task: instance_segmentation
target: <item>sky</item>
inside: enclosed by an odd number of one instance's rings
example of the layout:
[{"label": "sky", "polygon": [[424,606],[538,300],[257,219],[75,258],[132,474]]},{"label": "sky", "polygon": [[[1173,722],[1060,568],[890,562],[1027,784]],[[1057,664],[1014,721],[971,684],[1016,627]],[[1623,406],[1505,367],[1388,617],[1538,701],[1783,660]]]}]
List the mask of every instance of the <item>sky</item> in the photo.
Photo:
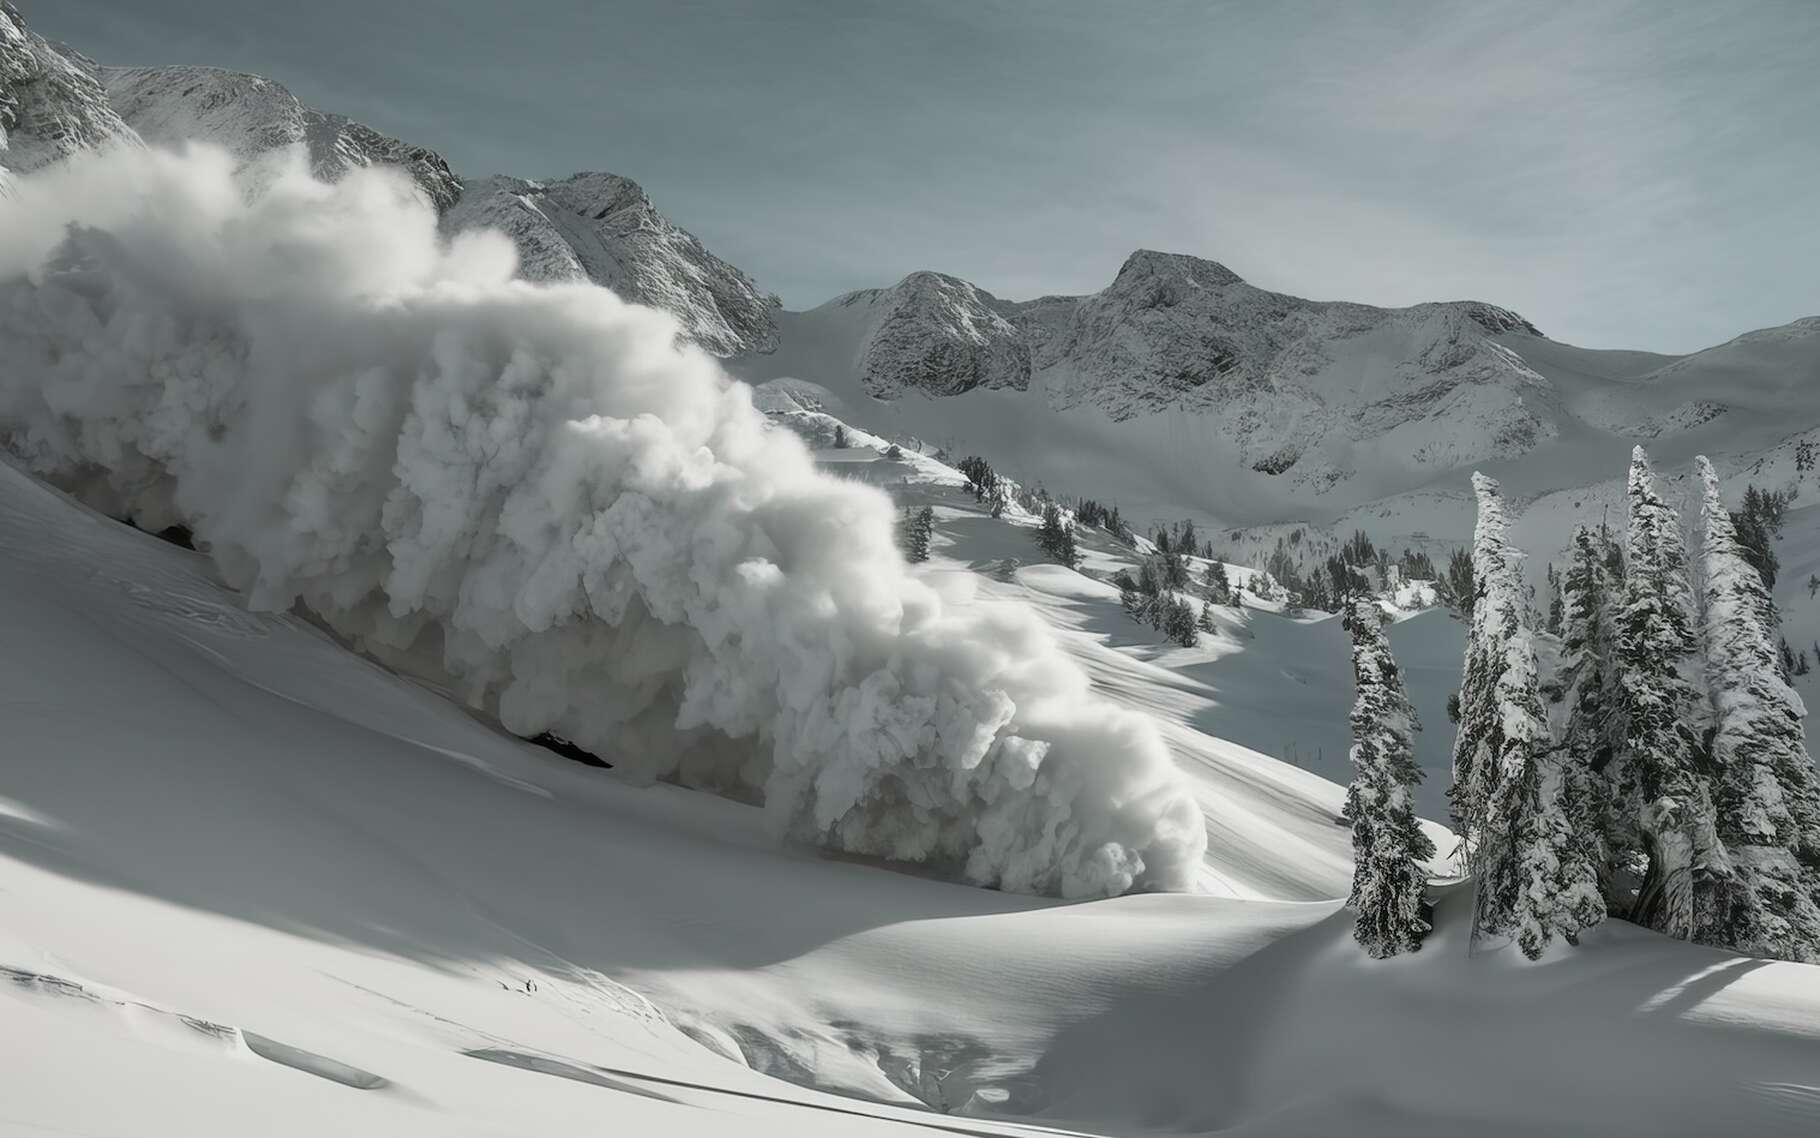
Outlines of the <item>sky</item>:
[{"label": "sky", "polygon": [[1001,0],[650,0],[622,3],[567,0],[316,0],[309,4],[208,0],[17,0],[30,26],[107,64],[209,64],[268,75],[308,102],[441,152],[460,173],[546,177],[604,169],[639,180],[663,212],[798,309],[923,268],[953,273],[1009,299],[1099,290],[1136,247],[1214,258],[1257,285],[1303,296],[1390,305],[1472,297],[1518,310],[1556,340],[1683,353],[1820,311],[1820,0],[1581,2],[1542,0],[1383,0],[1371,3]]}]

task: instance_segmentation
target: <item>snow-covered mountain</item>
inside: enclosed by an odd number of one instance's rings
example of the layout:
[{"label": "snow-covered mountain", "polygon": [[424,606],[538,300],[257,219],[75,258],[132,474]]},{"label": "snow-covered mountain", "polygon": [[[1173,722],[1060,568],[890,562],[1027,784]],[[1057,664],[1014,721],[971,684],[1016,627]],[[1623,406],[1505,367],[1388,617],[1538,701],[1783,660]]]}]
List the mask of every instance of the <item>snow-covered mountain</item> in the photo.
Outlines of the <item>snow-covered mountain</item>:
[{"label": "snow-covered mountain", "polygon": [[1632,442],[1647,442],[1670,467],[1702,450],[1736,454],[1768,447],[1820,418],[1820,321],[1802,321],[1685,357],[1582,349],[1552,341],[1518,314],[1481,302],[1434,303],[1396,309],[1302,299],[1253,287],[1221,264],[1188,256],[1139,250],[1105,290],[1088,296],[1006,302],[954,278],[919,272],[889,289],[852,293],[808,312],[784,314],[776,353],[733,361],[734,370],[756,384],[785,379],[876,428],[985,454],[1001,467],[1065,493],[1123,501],[1136,517],[1184,517],[1236,525],[1307,519],[1332,521],[1417,491],[1465,501],[1465,475],[1487,466],[1518,496],[1564,489],[1609,478]]},{"label": "snow-covered mountain", "polygon": [[684,338],[719,356],[768,351],[776,344],[773,314],[780,302],[739,269],[711,254],[699,240],[664,217],[637,183],[616,174],[589,172],[545,182],[502,176],[463,179],[435,151],[389,136],[341,115],[307,106],[281,84],[256,75],[198,66],[120,68],[100,65],[31,32],[13,5],[0,3],[0,187],[8,169],[24,172],[82,150],[121,141],[173,146],[195,139],[222,147],[245,165],[281,148],[303,146],[314,174],[332,180],[353,169],[384,164],[405,170],[439,211],[449,232],[488,225],[509,234],[518,246],[523,276],[537,281],[588,280],[611,288],[629,300],[666,310],[682,322]]},{"label": "snow-covered mountain", "polygon": [[[1820,422],[1820,340],[1814,320],[1762,331],[1688,357],[1583,349],[1551,341],[1519,314],[1470,300],[1392,308],[1299,298],[1255,287],[1216,261],[1140,249],[1101,292],[1007,301],[954,276],[920,271],[887,288],[861,290],[795,313],[662,215],[638,184],[616,174],[586,173],[544,182],[506,176],[461,178],[434,152],[304,105],[276,82],[202,67],[108,69],[43,43],[8,6],[0,17],[0,119],[10,143],[3,162],[21,169],[111,139],[214,141],[245,161],[282,146],[302,144],[322,177],[381,162],[404,167],[441,211],[448,232],[487,225],[512,236],[529,280],[590,280],[678,317],[685,334],[753,383],[784,381],[791,391],[878,431],[987,455],[1000,468],[1059,492],[1118,501],[1137,520],[1189,517],[1229,528],[1309,521],[1367,528],[1386,543],[1464,538],[1469,471],[1490,468],[1517,502],[1607,480],[1631,443],[1645,442],[1665,470],[1679,469],[1699,450],[1742,461]],[[1233,530],[1234,549],[1270,541]]]},{"label": "snow-covered mountain", "polygon": [[23,17],[11,3],[0,0],[0,188],[4,187],[7,171],[27,172],[86,148],[132,139],[133,134],[112,107],[89,62],[71,50],[51,44],[26,27]]},{"label": "snow-covered mountain", "polygon": [[776,346],[773,313],[781,302],[758,287],[745,273],[709,252],[697,238],[666,220],[638,184],[617,174],[591,172],[543,183],[502,176],[465,181],[443,224],[452,231],[490,226],[506,233],[518,245],[521,275],[536,281],[589,280],[613,289],[625,299],[665,310],[680,319],[690,340],[717,355],[770,351]]},{"label": "snow-covered mountain", "polygon": [[389,137],[353,120],[307,107],[282,85],[259,76],[208,67],[186,66],[121,68],[102,66],[96,71],[115,110],[148,143],[174,147],[191,140],[203,140],[222,147],[244,164],[293,144],[305,146],[312,169],[321,178],[332,180],[357,167],[391,165],[406,171],[440,211],[450,208],[461,194],[460,182],[439,154]]}]

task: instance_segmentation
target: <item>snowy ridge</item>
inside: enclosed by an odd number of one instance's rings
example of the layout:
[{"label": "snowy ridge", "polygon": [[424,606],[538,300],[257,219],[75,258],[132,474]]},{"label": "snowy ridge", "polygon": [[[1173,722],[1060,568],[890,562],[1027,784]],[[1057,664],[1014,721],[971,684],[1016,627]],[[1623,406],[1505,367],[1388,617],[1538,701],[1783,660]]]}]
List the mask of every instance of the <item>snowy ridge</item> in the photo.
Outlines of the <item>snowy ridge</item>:
[{"label": "snowy ridge", "polygon": [[547,184],[500,176],[464,182],[459,203],[444,216],[444,226],[452,232],[491,226],[507,234],[519,248],[521,273],[526,279],[541,282],[584,280],[608,287],[627,300],[665,310],[681,322],[688,340],[719,356],[771,350],[776,346],[772,312],[781,304],[738,269],[712,254],[693,236],[662,217],[642,188],[628,178],[606,173],[580,173]]},{"label": "snowy ridge", "polygon": [[82,57],[53,46],[26,27],[24,19],[11,3],[0,0],[0,189],[4,188],[8,172],[25,173],[87,148],[134,140],[134,133],[109,104],[106,94]]},{"label": "snowy ridge", "polygon": [[305,106],[283,85],[255,75],[197,66],[125,68],[103,66],[98,71],[112,105],[146,142],[171,147],[196,139],[220,146],[246,165],[276,150],[301,144],[307,151],[312,171],[325,180],[334,180],[353,170],[380,164],[404,169],[439,211],[451,207],[461,192],[459,181],[439,154],[386,136],[359,123]]},{"label": "snowy ridge", "polygon": [[[317,177],[332,181],[355,169],[384,165],[403,168],[441,214],[450,233],[489,225],[514,238],[525,278],[540,282],[584,280],[610,287],[629,300],[666,310],[682,323],[685,338],[718,355],[768,351],[776,344],[772,313],[780,302],[662,215],[635,181],[608,173],[582,173],[545,183],[501,176],[464,180],[435,152],[386,135],[352,119],[306,106],[281,84],[259,76],[206,67],[79,68],[0,18],[0,39],[27,45],[0,57],[0,100],[25,98],[24,111],[9,112],[22,123],[14,165],[25,170],[122,134],[169,147],[194,139],[220,146],[249,168],[274,151],[300,145]],[[54,77],[52,97],[32,93],[45,86],[39,70]],[[0,101],[0,128],[8,122],[7,102]]]}]

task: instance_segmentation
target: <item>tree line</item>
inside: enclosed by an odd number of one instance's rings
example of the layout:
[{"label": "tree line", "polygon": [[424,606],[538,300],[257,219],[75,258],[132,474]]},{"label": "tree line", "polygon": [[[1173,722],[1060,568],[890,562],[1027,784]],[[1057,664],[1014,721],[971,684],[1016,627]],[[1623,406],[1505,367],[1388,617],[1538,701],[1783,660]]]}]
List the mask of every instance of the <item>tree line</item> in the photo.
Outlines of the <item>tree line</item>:
[{"label": "tree line", "polygon": [[[1499,484],[1475,474],[1478,520],[1470,553],[1471,603],[1449,795],[1454,825],[1475,890],[1474,936],[1510,937],[1533,959],[1558,938],[1569,943],[1608,916],[1622,917],[1678,938],[1778,959],[1820,962],[1820,782],[1804,745],[1802,705],[1781,661],[1778,615],[1770,593],[1774,561],[1762,556],[1789,496],[1748,491],[1741,511],[1726,509],[1711,462],[1696,460],[1701,496],[1697,574],[1683,543],[1680,517],[1664,499],[1642,448],[1634,450],[1626,487],[1627,527],[1622,543],[1603,528],[1576,527],[1567,568],[1559,574],[1561,660],[1553,676],[1542,675],[1517,550],[1509,541]],[[1434,851],[1413,821],[1411,793],[1419,778],[1407,737],[1414,721],[1372,603],[1360,602],[1349,615],[1357,688],[1353,717],[1355,775],[1347,806],[1355,850],[1355,936],[1373,956],[1415,949],[1426,931],[1423,866]]]}]

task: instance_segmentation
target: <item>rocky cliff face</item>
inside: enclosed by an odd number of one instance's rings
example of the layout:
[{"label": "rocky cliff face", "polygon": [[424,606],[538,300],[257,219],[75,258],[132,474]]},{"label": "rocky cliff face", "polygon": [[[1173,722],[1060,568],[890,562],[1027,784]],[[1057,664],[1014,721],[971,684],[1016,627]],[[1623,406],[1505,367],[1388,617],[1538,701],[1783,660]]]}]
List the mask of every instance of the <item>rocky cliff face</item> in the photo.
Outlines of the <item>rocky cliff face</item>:
[{"label": "rocky cliff face", "polygon": [[885,399],[913,391],[946,396],[980,388],[1026,389],[1031,375],[1031,355],[1027,338],[995,309],[1001,302],[960,278],[930,272],[915,272],[891,288],[856,291],[831,303],[868,311],[869,327],[856,362],[867,393]]},{"label": "rocky cliff face", "polygon": [[444,224],[451,230],[488,226],[502,230],[518,244],[523,276],[536,281],[590,280],[610,288],[628,300],[664,309],[680,319],[687,339],[718,355],[770,351],[775,345],[774,311],[781,302],[761,290],[744,272],[710,253],[699,240],[661,215],[639,184],[615,174],[595,172],[544,183],[500,176],[464,182],[459,202],[445,215]]},{"label": "rocky cliff face", "polygon": [[135,143],[135,136],[112,107],[89,62],[72,51],[52,45],[27,28],[21,15],[10,3],[0,2],[0,183],[8,172],[25,173],[84,149],[114,142]]}]

